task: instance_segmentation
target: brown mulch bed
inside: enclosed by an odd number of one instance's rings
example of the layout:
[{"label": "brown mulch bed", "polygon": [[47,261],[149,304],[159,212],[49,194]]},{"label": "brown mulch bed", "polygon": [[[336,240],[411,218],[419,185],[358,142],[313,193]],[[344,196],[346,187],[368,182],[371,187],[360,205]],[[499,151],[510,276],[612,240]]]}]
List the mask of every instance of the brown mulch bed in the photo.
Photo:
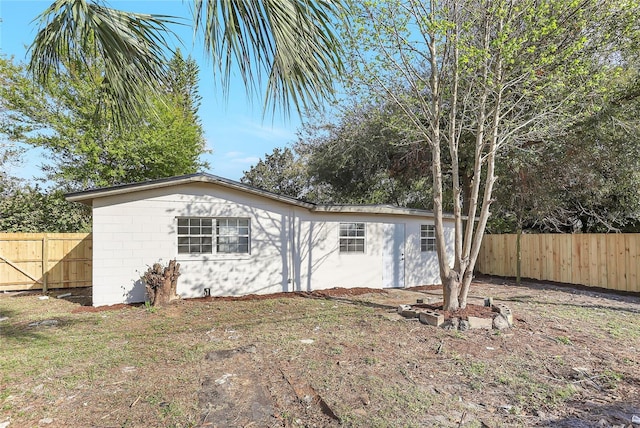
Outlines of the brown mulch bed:
[{"label": "brown mulch bed", "polygon": [[241,296],[210,296],[191,300],[216,301],[242,301],[261,300],[281,298],[306,297],[317,297],[322,298],[331,297],[356,296],[371,293],[384,293],[384,290],[380,289],[374,289],[362,287],[348,288],[337,287],[329,289],[310,291],[282,292],[267,294],[252,294]]},{"label": "brown mulch bed", "polygon": [[443,311],[443,302],[440,302],[432,304],[416,304],[411,306],[415,308],[427,309],[444,315],[445,319],[457,318],[467,320],[469,316],[481,318],[492,318],[494,314],[492,308],[479,305],[469,304],[465,308],[454,311]]},{"label": "brown mulch bed", "polygon": [[117,304],[105,306],[100,306],[96,307],[90,306],[80,306],[76,308],[71,311],[73,313],[93,313],[118,310],[130,308],[139,307],[143,305],[142,303],[136,303],[132,304]]},{"label": "brown mulch bed", "polygon": [[[355,296],[372,293],[384,293],[385,291],[381,289],[374,289],[362,287],[348,288],[336,287],[331,289],[310,291],[282,292],[267,294],[252,294],[241,296],[211,296],[196,298],[190,298],[189,301],[247,301],[262,300],[282,298],[307,297],[324,298],[332,297]],[[117,304],[106,306],[93,307],[91,306],[81,306],[75,309],[71,312],[76,313],[88,312],[89,313],[118,310],[133,307],[140,307],[143,303],[135,303],[133,304]]]},{"label": "brown mulch bed", "polygon": [[405,289],[412,291],[423,291],[421,290],[427,291],[442,290],[442,285],[423,285],[421,286],[409,287]]}]

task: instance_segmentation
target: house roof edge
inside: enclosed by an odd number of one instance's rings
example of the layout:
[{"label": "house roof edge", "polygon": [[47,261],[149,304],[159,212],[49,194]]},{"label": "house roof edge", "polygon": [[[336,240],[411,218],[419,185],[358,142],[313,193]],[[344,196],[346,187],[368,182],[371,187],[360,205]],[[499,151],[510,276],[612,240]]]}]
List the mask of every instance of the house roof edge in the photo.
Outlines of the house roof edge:
[{"label": "house roof edge", "polygon": [[217,184],[225,187],[243,191],[265,197],[285,203],[310,209],[316,205],[314,204],[289,197],[280,195],[225,178],[206,173],[196,173],[186,175],[127,184],[118,185],[75,192],[65,194],[65,198],[72,202],[78,202],[90,205],[93,199],[124,194],[179,185],[199,182]]},{"label": "house roof edge", "polygon": [[[285,196],[247,185],[243,183],[207,173],[196,173],[185,175],[128,184],[124,184],[69,193],[65,194],[65,198],[69,201],[82,203],[91,206],[94,199],[168,187],[192,183],[210,183],[260,196],[287,204],[307,209],[311,212],[322,213],[340,213],[386,215],[399,215],[429,217],[434,217],[434,212],[426,210],[388,205],[344,204],[316,204]],[[449,221],[455,219],[451,213],[443,213],[444,220]]]}]

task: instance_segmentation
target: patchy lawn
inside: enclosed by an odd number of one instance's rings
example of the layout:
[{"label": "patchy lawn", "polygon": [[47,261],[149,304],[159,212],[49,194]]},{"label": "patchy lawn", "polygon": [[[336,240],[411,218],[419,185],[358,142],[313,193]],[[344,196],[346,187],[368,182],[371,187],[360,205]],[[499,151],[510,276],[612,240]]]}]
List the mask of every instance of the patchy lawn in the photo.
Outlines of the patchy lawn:
[{"label": "patchy lawn", "polygon": [[255,299],[217,299],[181,301],[167,308],[121,307],[99,312],[79,311],[79,304],[59,299],[39,300],[37,295],[0,295],[0,359],[0,423],[10,421],[9,427],[38,426],[58,427],[77,426],[125,427],[174,426],[254,426],[258,427],[331,426],[441,426],[445,427],[554,426],[575,427],[629,425],[640,413],[640,297],[605,294],[531,283],[518,287],[502,281],[476,282],[470,294],[478,298],[493,296],[495,302],[507,304],[514,312],[515,328],[508,331],[448,331],[397,317],[394,307],[400,303],[415,303],[417,297],[434,303],[442,298],[434,288],[340,293],[283,296]]}]

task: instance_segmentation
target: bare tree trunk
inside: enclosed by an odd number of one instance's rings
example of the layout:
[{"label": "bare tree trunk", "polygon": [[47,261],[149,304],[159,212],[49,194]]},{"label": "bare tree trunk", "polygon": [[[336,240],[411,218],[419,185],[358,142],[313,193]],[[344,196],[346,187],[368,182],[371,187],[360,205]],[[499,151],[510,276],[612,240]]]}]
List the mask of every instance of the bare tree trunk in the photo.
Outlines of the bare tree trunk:
[{"label": "bare tree trunk", "polygon": [[163,267],[160,263],[156,263],[146,271],[142,278],[145,284],[146,292],[152,306],[160,306],[168,304],[171,301],[179,298],[176,291],[177,287],[177,280],[180,274],[180,264],[175,260],[171,260],[167,267]]},{"label": "bare tree trunk", "polygon": [[459,273],[453,270],[450,270],[450,276],[442,280],[443,286],[443,310],[450,311],[454,311],[460,308],[458,297],[461,285]]},{"label": "bare tree trunk", "polygon": [[[488,88],[492,87],[495,98],[494,105],[492,109],[491,123],[490,127],[491,133],[487,143],[486,158],[487,168],[482,201],[480,205],[480,213],[477,226],[473,234],[468,233],[469,245],[466,249],[465,256],[467,263],[463,272],[462,285],[460,289],[459,300],[461,309],[466,307],[468,294],[473,277],[473,273],[482,242],[490,212],[490,206],[493,201],[492,196],[493,186],[495,182],[495,163],[499,141],[499,128],[501,120],[502,99],[503,93],[503,67],[501,55],[496,54],[497,59],[494,66],[493,78],[488,80],[488,71],[490,64],[486,63],[484,69],[484,82]],[[476,150],[480,149],[480,157],[476,157],[476,164],[474,170],[474,181],[479,182],[481,178],[482,162],[482,149],[485,144],[484,140],[486,135],[483,128],[479,127],[477,137],[482,136],[482,140],[478,139],[476,143]],[[473,211],[469,209],[468,230],[473,228],[475,217],[475,205]],[[476,203],[480,188],[476,185],[473,190],[475,199],[472,203]],[[502,31],[505,18],[501,18],[498,23],[498,32]],[[485,36],[485,48],[489,48],[488,32]],[[485,31],[487,30],[488,20],[485,24]],[[486,87],[483,95],[487,95]],[[481,116],[484,121],[485,117],[483,113]],[[492,79],[493,83],[488,85]]]}]

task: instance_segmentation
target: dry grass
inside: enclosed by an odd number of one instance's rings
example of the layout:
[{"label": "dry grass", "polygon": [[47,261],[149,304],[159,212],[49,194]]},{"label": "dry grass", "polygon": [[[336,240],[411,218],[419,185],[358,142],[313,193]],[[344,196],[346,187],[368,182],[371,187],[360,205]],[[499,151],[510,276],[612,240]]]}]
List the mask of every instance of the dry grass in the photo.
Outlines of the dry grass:
[{"label": "dry grass", "polygon": [[[491,296],[510,305],[517,320],[515,329],[505,332],[470,331],[462,333],[427,327],[414,321],[397,320],[384,305],[402,294],[371,295],[335,300],[296,297],[243,301],[185,301],[153,312],[140,306],[95,313],[71,313],[78,305],[59,299],[39,300],[36,295],[13,297],[0,295],[0,326],[1,354],[0,423],[10,418],[12,426],[37,426],[40,419],[53,419],[49,427],[84,426],[196,426],[219,419],[220,426],[244,426],[253,421],[256,426],[450,426],[454,427],[562,425],[578,419],[591,423],[629,424],[633,414],[640,416],[640,298],[604,295],[530,284],[526,288],[484,283],[473,286],[472,295]],[[299,395],[301,390],[315,392],[338,419],[331,417],[313,398]],[[29,325],[42,320],[57,320],[57,325]],[[428,298],[437,296],[437,291],[421,291]],[[263,407],[250,406],[253,398]]]}]

